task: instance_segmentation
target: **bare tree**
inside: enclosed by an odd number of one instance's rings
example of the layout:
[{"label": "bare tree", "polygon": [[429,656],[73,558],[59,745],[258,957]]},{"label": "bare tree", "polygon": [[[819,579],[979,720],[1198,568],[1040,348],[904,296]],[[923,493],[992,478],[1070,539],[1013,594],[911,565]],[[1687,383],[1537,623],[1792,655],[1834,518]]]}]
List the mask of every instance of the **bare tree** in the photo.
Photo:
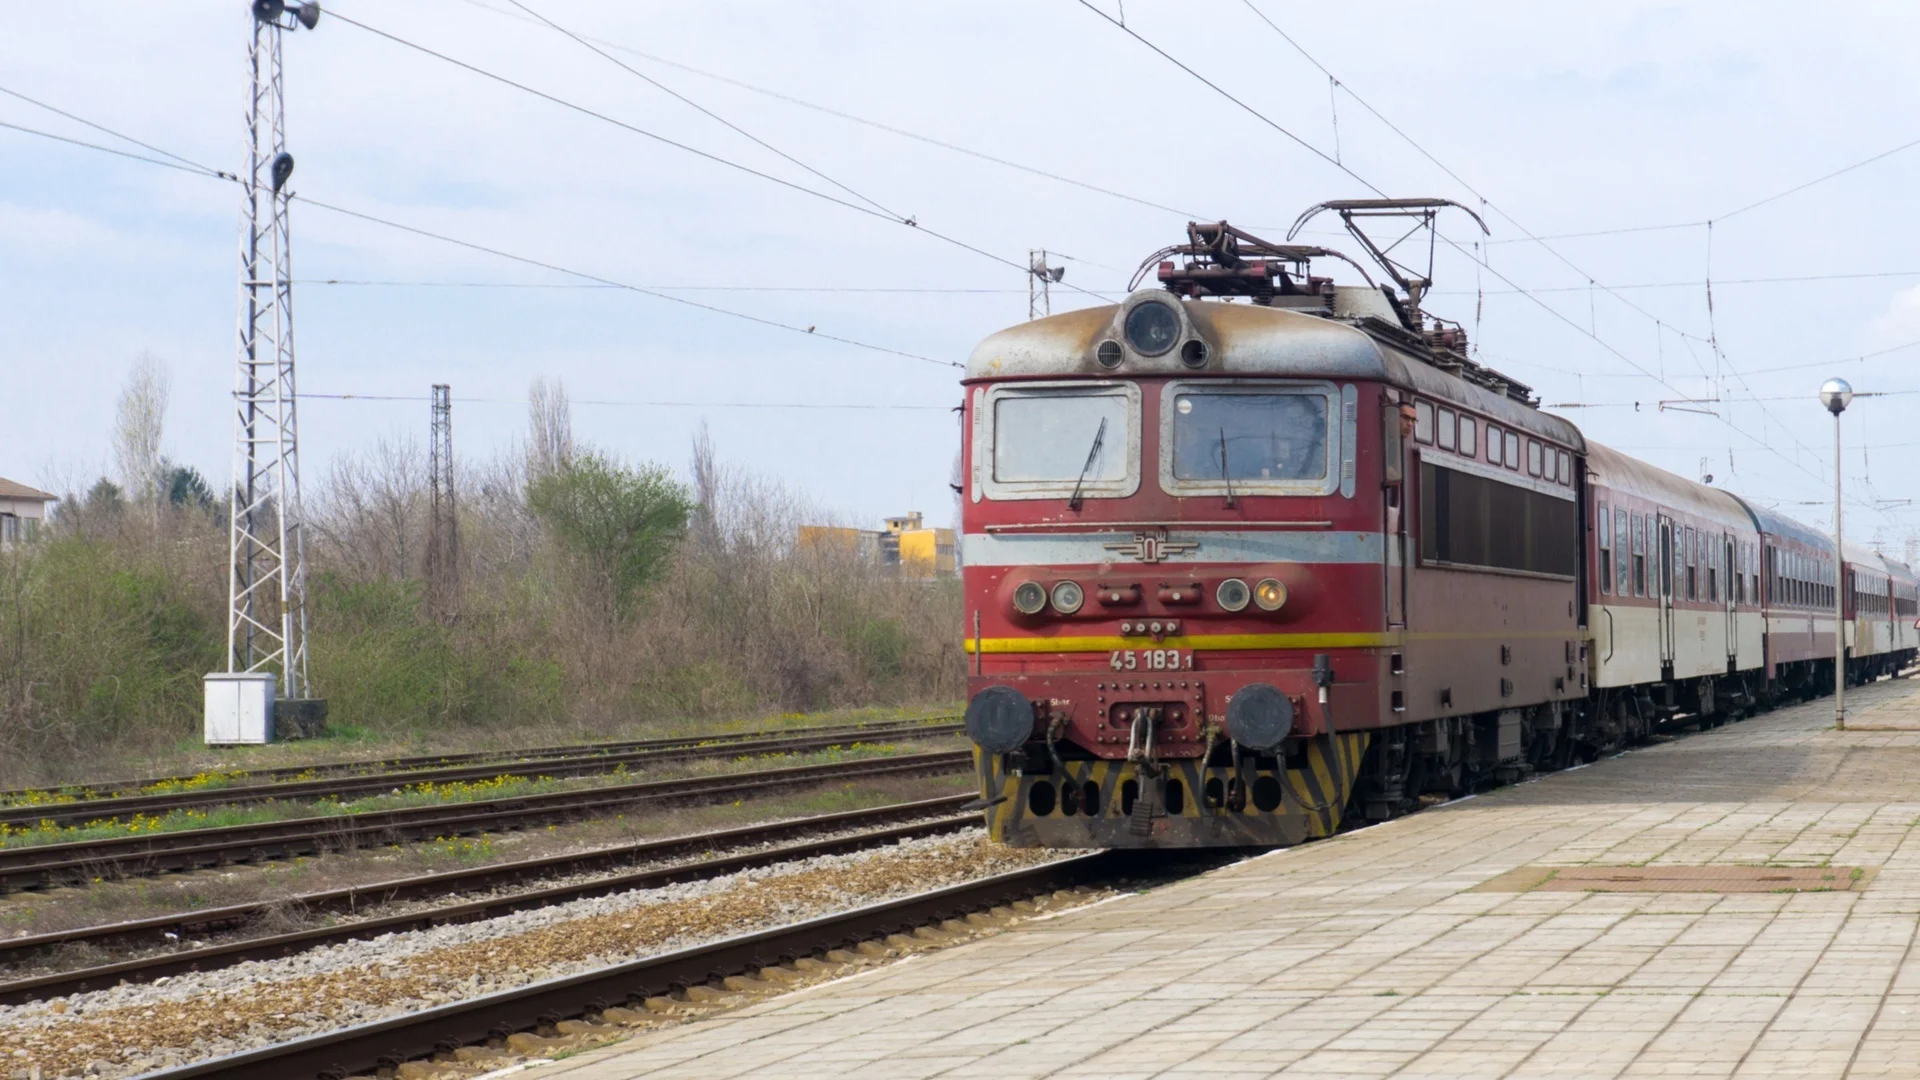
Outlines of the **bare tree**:
[{"label": "bare tree", "polygon": [[566,466],[573,457],[570,404],[564,385],[559,378],[537,377],[532,381],[529,392],[529,479],[536,479]]},{"label": "bare tree", "polygon": [[382,437],[365,453],[336,458],[310,524],[326,544],[328,560],[360,579],[400,580],[415,576],[427,527],[426,468],[419,445],[411,437]]},{"label": "bare tree", "polygon": [[164,363],[149,353],[142,353],[132,367],[119,399],[113,441],[116,474],[129,501],[137,503],[158,503],[161,485],[161,463],[160,446],[170,391],[170,376]]},{"label": "bare tree", "polygon": [[690,531],[696,547],[702,549],[712,548],[719,540],[716,513],[721,477],[708,426],[703,420],[693,440],[691,468],[694,505]]}]

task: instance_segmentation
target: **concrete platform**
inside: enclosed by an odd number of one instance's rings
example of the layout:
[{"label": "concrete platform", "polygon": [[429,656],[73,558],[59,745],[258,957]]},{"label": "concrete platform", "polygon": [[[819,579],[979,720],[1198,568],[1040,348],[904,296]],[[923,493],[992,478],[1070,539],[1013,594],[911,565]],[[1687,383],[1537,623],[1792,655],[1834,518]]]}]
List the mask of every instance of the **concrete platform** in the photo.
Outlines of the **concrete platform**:
[{"label": "concrete platform", "polygon": [[[1849,694],[1859,723],[1905,730],[1833,731],[1830,698],[1321,842],[1252,859],[1199,878],[1027,925],[1015,931],[544,1066],[522,1075],[543,1080],[766,1076],[795,1078],[1242,1077],[1920,1077],[1920,720],[1920,680],[1876,684]],[[1578,867],[1640,868],[1687,891],[1600,891],[1550,885],[1561,869]],[[1833,871],[1831,891],[1771,891],[1764,870],[1701,875],[1686,867],[1806,867]],[[1708,891],[1716,880],[1744,882],[1738,890]]]}]

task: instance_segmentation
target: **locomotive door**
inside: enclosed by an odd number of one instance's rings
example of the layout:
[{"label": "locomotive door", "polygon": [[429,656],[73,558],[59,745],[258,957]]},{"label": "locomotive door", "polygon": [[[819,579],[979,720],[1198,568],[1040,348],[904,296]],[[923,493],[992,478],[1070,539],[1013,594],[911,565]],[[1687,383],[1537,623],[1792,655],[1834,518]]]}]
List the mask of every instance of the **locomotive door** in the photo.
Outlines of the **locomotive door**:
[{"label": "locomotive door", "polygon": [[1673,584],[1676,564],[1675,535],[1676,529],[1672,519],[1663,514],[1658,516],[1659,570],[1659,606],[1658,629],[1662,670],[1670,670],[1674,667],[1675,653]]}]

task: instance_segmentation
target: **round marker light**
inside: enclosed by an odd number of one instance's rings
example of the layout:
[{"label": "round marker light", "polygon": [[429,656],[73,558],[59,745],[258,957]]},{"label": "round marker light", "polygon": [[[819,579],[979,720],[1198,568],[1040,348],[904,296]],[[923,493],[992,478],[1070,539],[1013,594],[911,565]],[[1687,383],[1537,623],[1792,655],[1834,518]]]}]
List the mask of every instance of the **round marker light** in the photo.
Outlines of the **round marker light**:
[{"label": "round marker light", "polygon": [[1124,358],[1124,353],[1122,347],[1117,341],[1108,340],[1101,342],[1096,351],[1096,360],[1102,366],[1110,369],[1119,367]]},{"label": "round marker light", "polygon": [[1083,588],[1073,581],[1062,581],[1055,584],[1051,593],[1051,600],[1054,608],[1064,614],[1072,614],[1080,609],[1084,601]]},{"label": "round marker light", "polygon": [[1021,614],[1032,615],[1039,613],[1045,606],[1047,598],[1046,590],[1037,582],[1027,581],[1017,586],[1013,594],[1013,604]]},{"label": "round marker light", "polygon": [[1286,603],[1288,592],[1285,585],[1276,579],[1269,578],[1261,580],[1253,589],[1253,600],[1261,609],[1269,612],[1278,610]]},{"label": "round marker light", "polygon": [[1125,337],[1137,352],[1147,356],[1160,356],[1173,348],[1181,333],[1181,323],[1178,315],[1170,305],[1157,301],[1148,301],[1135,306],[1125,319]]},{"label": "round marker light", "polygon": [[1230,578],[1221,582],[1216,590],[1216,600],[1220,607],[1229,612],[1238,612],[1246,607],[1250,599],[1250,591],[1244,581],[1236,578]]}]

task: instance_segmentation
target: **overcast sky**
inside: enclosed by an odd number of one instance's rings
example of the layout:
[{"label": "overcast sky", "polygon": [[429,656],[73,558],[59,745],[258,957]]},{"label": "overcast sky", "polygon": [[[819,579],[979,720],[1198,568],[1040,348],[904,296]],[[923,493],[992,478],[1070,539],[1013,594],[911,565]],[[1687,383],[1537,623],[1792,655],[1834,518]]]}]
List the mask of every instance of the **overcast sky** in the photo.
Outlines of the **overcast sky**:
[{"label": "overcast sky", "polygon": [[[1910,77],[1920,66],[1920,10],[1904,3],[1804,4],[1253,3],[1340,81],[1341,89],[1240,0],[1129,0],[1125,25],[1259,112],[1243,110],[1118,27],[1114,0],[673,4],[527,0],[530,7],[828,178],[811,174],[500,0],[327,0],[328,10],[658,135],[852,203],[915,218],[919,229],[794,190],[554,103],[332,18],[286,38],[288,137],[298,194],[600,277],[799,327],[813,337],[614,288],[295,203],[295,279],[294,293],[302,391],[424,398],[432,382],[454,387],[456,454],[485,458],[521,438],[529,379],[561,377],[574,398],[577,436],[627,456],[682,465],[697,425],[708,423],[723,457],[783,480],[857,519],[919,508],[945,521],[958,394],[954,367],[820,338],[831,335],[936,361],[963,361],[976,340],[1027,315],[1023,264],[1035,246],[1072,256],[1055,310],[1119,295],[1133,266],[1200,215],[1280,234],[1312,202],[1382,192],[1488,202],[1487,270],[1443,247],[1430,310],[1465,322],[1486,362],[1533,386],[1595,439],[1769,502],[1816,525],[1829,521],[1832,425],[1813,399],[1822,378],[1844,372],[1859,391],[1920,391],[1920,348],[1857,357],[1920,340],[1920,146],[1749,209],[1743,208],[1920,138]],[[167,452],[220,482],[229,473],[238,193],[231,184],[0,130],[0,476],[57,486],[103,472],[115,397],[135,357],[151,351],[174,373]],[[231,171],[241,163],[246,0],[156,0],[88,6],[0,0],[0,84],[179,155]],[[1894,501],[1920,497],[1920,394],[1860,400],[1847,415],[1850,536],[1903,546],[1920,512]],[[426,402],[314,399],[301,405],[308,482],[382,435],[425,437]],[[2,94],[0,120],[99,143],[112,138]],[[1106,194],[885,131],[879,124],[1098,187]],[[1684,223],[1685,227],[1525,243],[1526,237]],[[859,410],[738,408],[744,402],[882,406]],[[1457,215],[1444,231],[1466,246],[1476,230]],[[1660,401],[1720,397],[1677,413]]]}]

